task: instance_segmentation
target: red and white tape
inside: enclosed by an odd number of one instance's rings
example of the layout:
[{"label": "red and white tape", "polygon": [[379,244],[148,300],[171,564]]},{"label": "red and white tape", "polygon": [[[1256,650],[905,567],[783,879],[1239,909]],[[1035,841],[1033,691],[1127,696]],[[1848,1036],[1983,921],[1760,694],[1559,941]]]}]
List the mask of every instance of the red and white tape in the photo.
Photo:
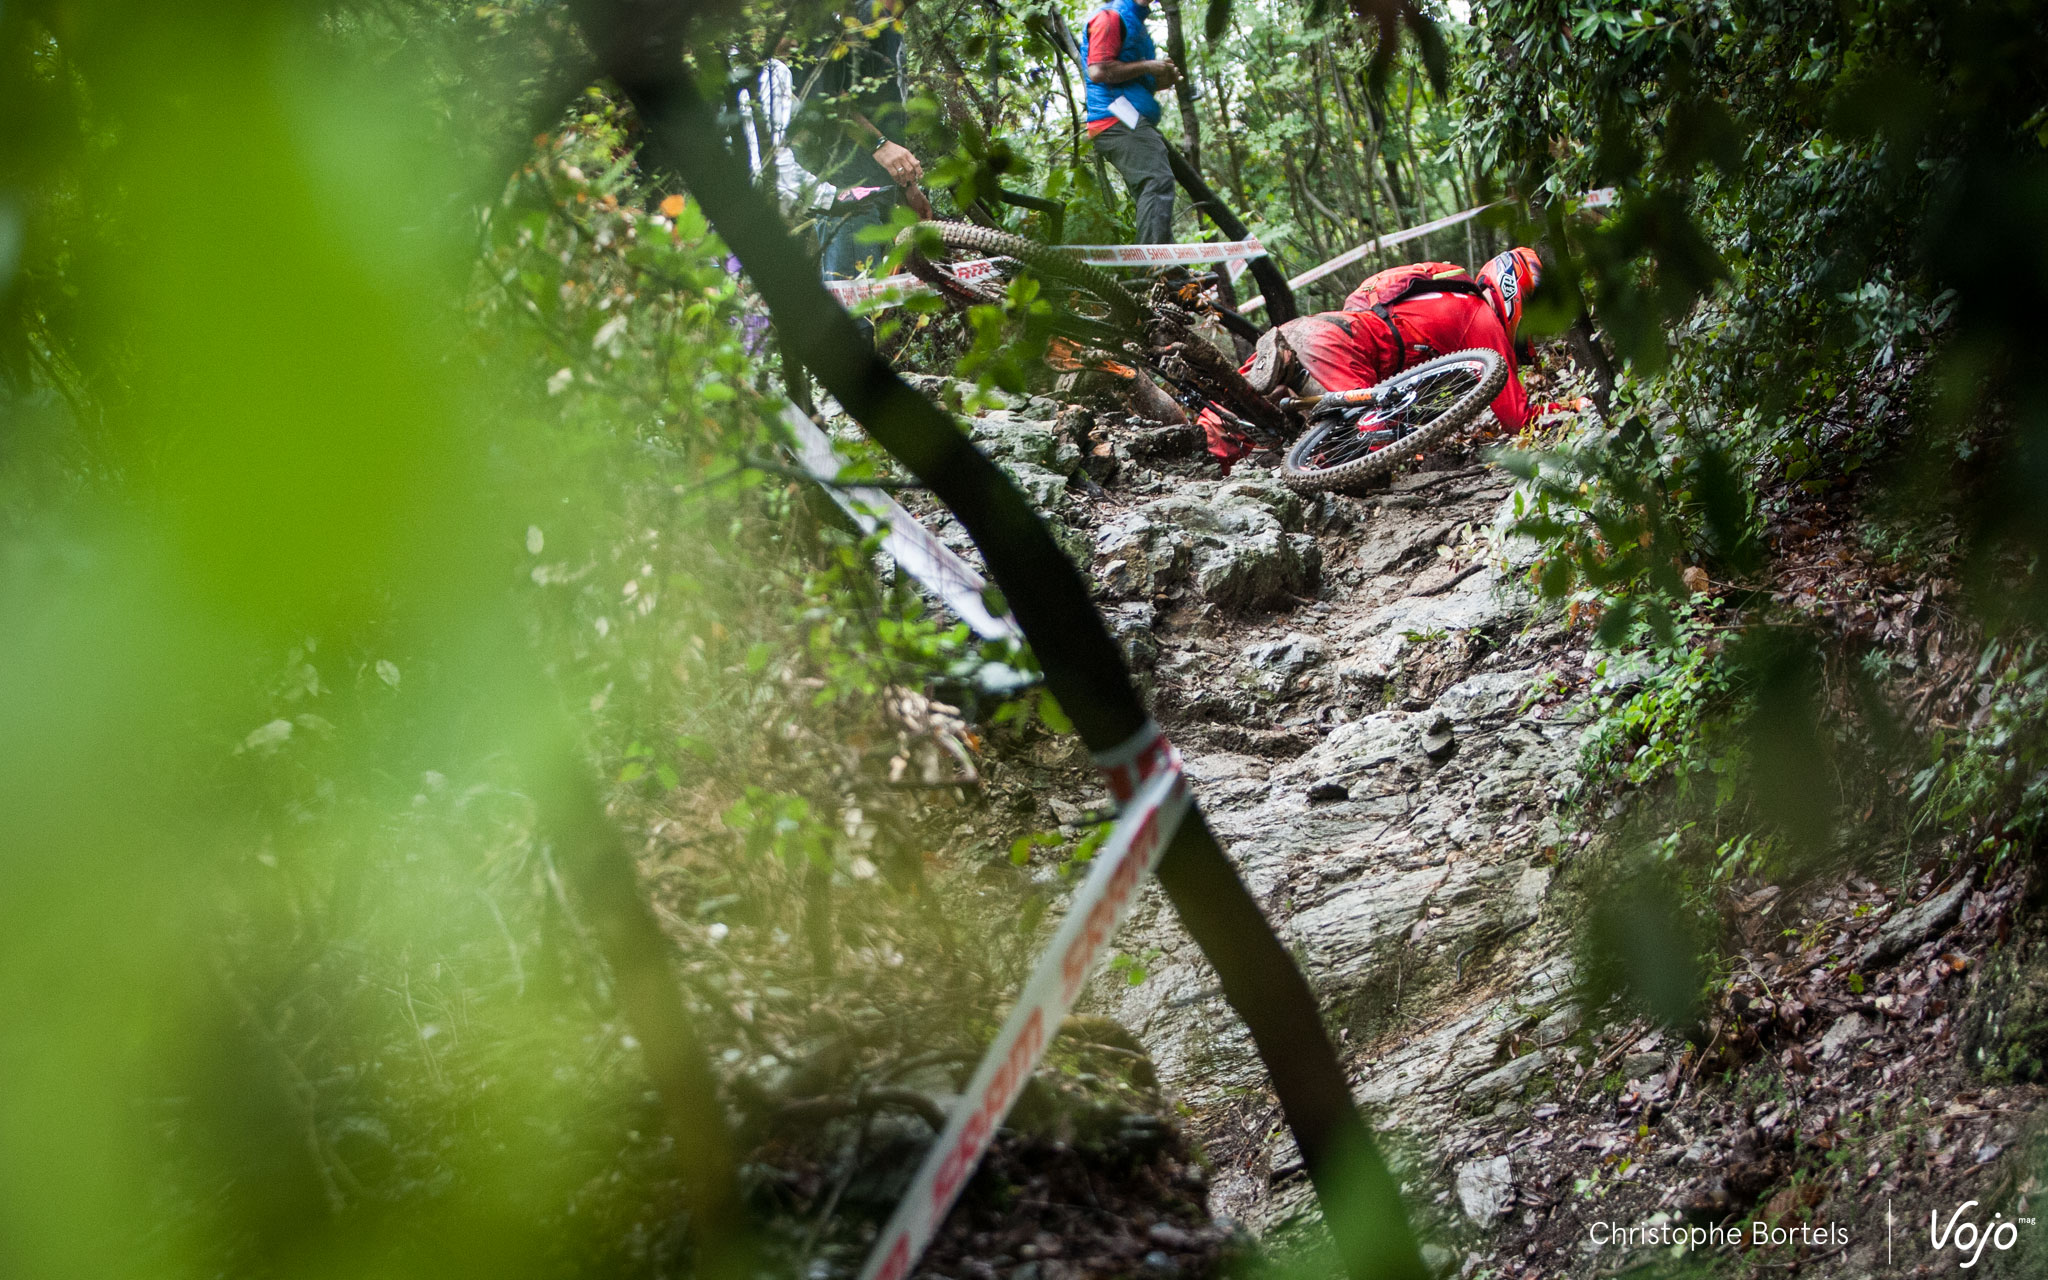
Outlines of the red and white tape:
[{"label": "red and white tape", "polygon": [[[1357,262],[1373,253],[1465,222],[1506,201],[1502,200],[1475,207],[1373,239],[1310,269],[1287,281],[1290,289],[1303,287]],[[1616,188],[1600,188],[1587,191],[1580,201],[1580,208],[1600,208],[1613,205],[1618,199]],[[1264,297],[1257,297],[1247,301],[1239,313],[1250,313],[1265,306]]]},{"label": "red and white tape", "polygon": [[[826,287],[844,305],[886,295],[891,305],[912,294],[930,291],[930,286],[914,275],[900,273],[885,278],[826,281]],[[947,270],[957,278],[967,282],[996,276],[1000,268],[999,259],[978,259],[958,264],[947,264]]]},{"label": "red and white tape", "polygon": [[1120,818],[1091,863],[1090,872],[949,1119],[876,1242],[861,1272],[861,1280],[905,1280],[994,1138],[995,1131],[1038,1064],[1115,929],[1134,904],[1143,878],[1156,864],[1192,803],[1178,755],[1152,722],[1129,742],[1096,758],[1123,804]]},{"label": "red and white tape", "polygon": [[[1092,265],[1115,266],[1231,262],[1266,256],[1266,250],[1256,238],[1233,242],[1143,245],[1073,245],[1057,247]],[[901,273],[883,278],[827,281],[827,287],[844,306],[881,297],[886,307],[914,294],[930,291],[930,286],[913,275]],[[980,259],[945,266],[957,278],[967,282],[997,276],[1002,259]]]},{"label": "red and white tape", "polygon": [[783,415],[797,461],[868,534],[883,530],[883,550],[984,639],[1017,639],[1023,634],[1010,614],[993,615],[985,601],[986,579],[885,492],[869,486],[847,485],[838,481],[846,462],[829,437],[793,404],[786,404]]},{"label": "red and white tape", "polygon": [[1231,242],[1116,245],[1067,245],[1058,247],[1092,265],[1140,266],[1162,264],[1208,263],[1266,257],[1268,253],[1257,237]]},{"label": "red and white tape", "polygon": [[1156,721],[1149,719],[1126,743],[1093,755],[1094,762],[1112,795],[1121,804],[1128,803],[1143,783],[1163,772],[1182,770],[1181,758]]},{"label": "red and white tape", "polygon": [[[1352,265],[1370,254],[1470,220],[1493,205],[1489,204],[1475,207],[1422,224],[1375,238],[1290,279],[1288,283],[1290,289],[1297,289]],[[1263,307],[1266,299],[1259,297],[1248,300],[1240,309],[1240,313],[1250,313]]]}]

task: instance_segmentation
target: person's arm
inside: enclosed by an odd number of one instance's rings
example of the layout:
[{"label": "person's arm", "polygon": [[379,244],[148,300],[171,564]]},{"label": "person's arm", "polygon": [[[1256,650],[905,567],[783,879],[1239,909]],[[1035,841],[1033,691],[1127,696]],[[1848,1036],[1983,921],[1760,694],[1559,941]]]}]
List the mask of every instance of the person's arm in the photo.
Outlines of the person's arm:
[{"label": "person's arm", "polygon": [[1533,411],[1521,382],[1513,351],[1496,348],[1507,362],[1509,375],[1492,405],[1494,415],[1504,428],[1515,431],[1523,430],[1533,415]]},{"label": "person's arm", "polygon": [[874,162],[901,188],[908,203],[922,218],[932,217],[931,205],[919,186],[922,178],[922,164],[906,145],[906,135],[902,132],[906,115],[901,70],[901,35],[891,28],[877,34],[862,62],[887,65],[887,75],[873,69],[863,78],[858,67],[850,71],[859,87],[848,104],[848,118],[872,141]]},{"label": "person's arm", "polygon": [[889,138],[865,115],[854,111],[851,118],[878,142],[872,157],[901,188],[905,199],[921,218],[929,219],[934,215],[929,200],[919,185],[922,177],[922,164],[906,146]]},{"label": "person's arm", "polygon": [[1170,59],[1158,58],[1129,62],[1113,60],[1089,63],[1086,73],[1091,82],[1108,86],[1118,85],[1149,77],[1153,77],[1153,83],[1146,87],[1164,90],[1178,82],[1179,71]]},{"label": "person's arm", "polygon": [[1170,59],[1153,59],[1124,62],[1114,56],[1122,47],[1124,35],[1121,19],[1106,9],[1097,12],[1089,23],[1087,31],[1087,53],[1085,74],[1091,82],[1106,86],[1114,86],[1151,77],[1147,88],[1166,89],[1178,80],[1178,70]]},{"label": "person's arm", "polygon": [[1394,310],[1408,322],[1408,332],[1416,339],[1446,353],[1472,348],[1487,348],[1497,353],[1506,363],[1508,377],[1491,405],[1495,417],[1506,430],[1521,431],[1539,411],[1530,404],[1523,384],[1513,346],[1490,304],[1468,294],[1443,293],[1396,303]]},{"label": "person's arm", "polygon": [[1507,363],[1509,376],[1492,406],[1495,417],[1505,428],[1519,433],[1537,419],[1555,413],[1580,412],[1592,407],[1592,400],[1583,396],[1566,401],[1531,402],[1521,379],[1521,365],[1513,344],[1508,339],[1488,306],[1483,311],[1480,323],[1467,345],[1488,347],[1497,351]]}]

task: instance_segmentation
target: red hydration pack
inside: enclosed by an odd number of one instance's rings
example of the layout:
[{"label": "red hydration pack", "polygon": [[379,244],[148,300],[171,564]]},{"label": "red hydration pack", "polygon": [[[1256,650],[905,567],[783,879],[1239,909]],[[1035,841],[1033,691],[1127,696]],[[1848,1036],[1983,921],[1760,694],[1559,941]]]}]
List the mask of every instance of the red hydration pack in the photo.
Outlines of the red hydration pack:
[{"label": "red hydration pack", "polygon": [[[1409,366],[1407,345],[1391,313],[1391,308],[1399,302],[1424,293],[1457,293],[1486,298],[1487,292],[1484,286],[1470,276],[1464,268],[1448,262],[1420,262],[1389,268],[1369,276],[1344,300],[1343,309],[1347,311],[1368,311],[1380,318],[1393,336],[1400,369]],[[1417,361],[1440,354],[1419,343],[1415,354]]]}]

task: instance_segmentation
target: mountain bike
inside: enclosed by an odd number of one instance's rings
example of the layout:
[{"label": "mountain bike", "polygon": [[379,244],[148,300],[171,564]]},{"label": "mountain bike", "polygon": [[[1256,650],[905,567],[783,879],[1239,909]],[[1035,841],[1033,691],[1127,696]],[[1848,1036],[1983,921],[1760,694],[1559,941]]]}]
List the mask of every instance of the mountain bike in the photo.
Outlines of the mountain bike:
[{"label": "mountain bike", "polygon": [[1002,294],[959,277],[914,247],[920,235],[935,235],[947,249],[1012,260],[1064,294],[1048,326],[1060,336],[1129,360],[1174,389],[1186,407],[1215,410],[1227,426],[1268,448],[1278,450],[1301,428],[1301,420],[1256,391],[1229,358],[1196,331],[1197,311],[1203,308],[1200,277],[1156,280],[1142,303],[1111,274],[1059,249],[1004,232],[963,223],[927,222],[905,229],[898,241],[910,245],[903,267],[956,306],[1001,305]]},{"label": "mountain bike", "polygon": [[911,244],[904,267],[956,305],[1001,304],[1001,295],[959,277],[914,248],[919,233],[934,233],[946,248],[1010,259],[1068,292],[1066,309],[1056,311],[1050,326],[1061,335],[1122,355],[1158,374],[1190,407],[1215,410],[1227,427],[1267,448],[1282,452],[1281,480],[1301,492],[1346,489],[1410,463],[1477,417],[1503,388],[1509,371],[1499,353],[1479,347],[1448,354],[1407,369],[1369,388],[1280,401],[1263,396],[1219,350],[1194,330],[1200,280],[1156,280],[1143,304],[1107,272],[1058,249],[992,229],[958,223],[930,222],[907,228],[898,241]]}]

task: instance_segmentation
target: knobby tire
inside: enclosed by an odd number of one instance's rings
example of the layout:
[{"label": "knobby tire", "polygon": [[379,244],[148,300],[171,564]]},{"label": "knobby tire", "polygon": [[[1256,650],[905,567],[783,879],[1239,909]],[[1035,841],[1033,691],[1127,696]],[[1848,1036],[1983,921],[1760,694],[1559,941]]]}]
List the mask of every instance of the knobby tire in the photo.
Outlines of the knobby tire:
[{"label": "knobby tire", "polygon": [[1332,465],[1319,465],[1317,455],[1327,448],[1341,447],[1343,434],[1358,428],[1339,416],[1314,425],[1285,453],[1280,474],[1284,485],[1298,492],[1337,491],[1400,468],[1475,419],[1496,398],[1508,378],[1507,364],[1497,352],[1480,347],[1444,355],[1413,367],[1375,385],[1383,397],[1400,395],[1404,389],[1476,363],[1483,369],[1454,401],[1410,433],[1370,453]]},{"label": "knobby tire", "polygon": [[1112,328],[1124,327],[1127,333],[1139,332],[1144,320],[1144,308],[1112,275],[1059,249],[1003,232],[962,223],[923,222],[905,230],[899,241],[933,231],[948,248],[1016,259],[1037,274],[1059,281],[1093,297],[1110,309]]}]

